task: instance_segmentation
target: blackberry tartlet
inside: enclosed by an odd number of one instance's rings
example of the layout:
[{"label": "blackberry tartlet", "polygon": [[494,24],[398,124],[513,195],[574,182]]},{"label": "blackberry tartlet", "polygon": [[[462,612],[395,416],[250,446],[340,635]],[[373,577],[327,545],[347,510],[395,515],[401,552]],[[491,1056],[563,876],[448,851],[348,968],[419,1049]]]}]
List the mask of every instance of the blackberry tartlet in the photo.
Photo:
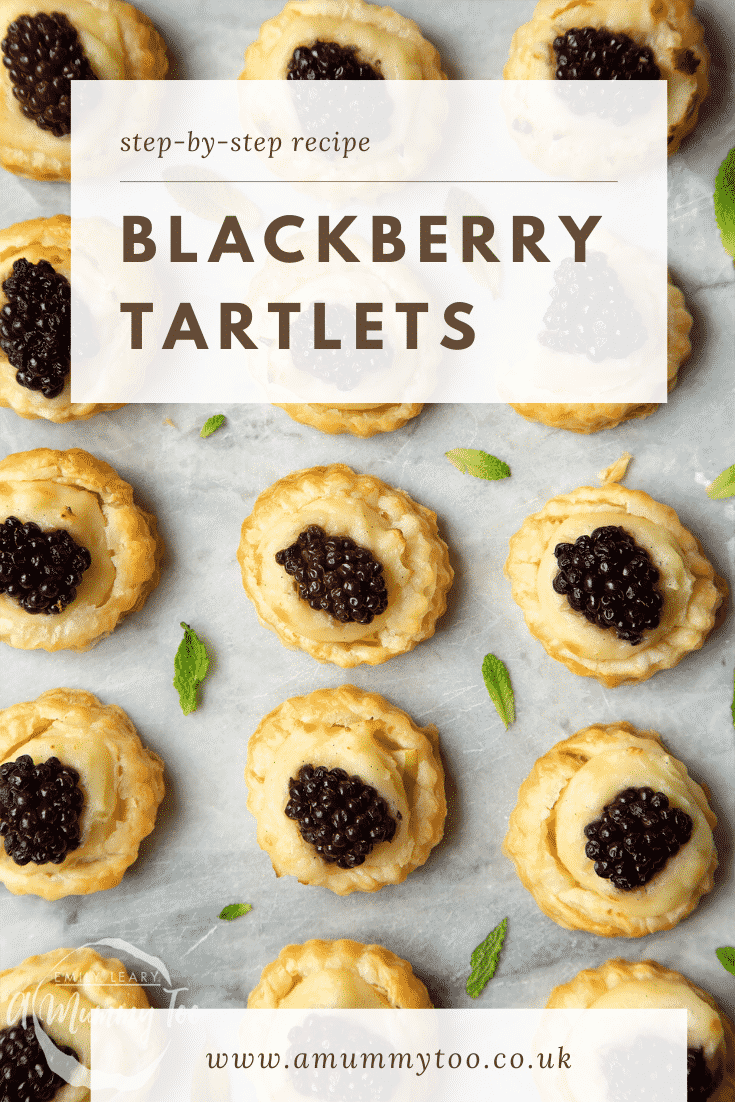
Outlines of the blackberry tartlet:
[{"label": "blackberry tartlet", "polygon": [[250,739],[245,777],[249,792],[248,807],[257,819],[259,844],[270,856],[276,876],[295,875],[301,883],[327,887],[341,896],[356,891],[375,891],[387,884],[399,883],[426,861],[432,848],[441,840],[446,812],[443,772],[435,727],[419,728],[408,715],[379,696],[348,685],[290,699],[266,716]]},{"label": "blackberry tartlet", "polygon": [[519,877],[544,913],[566,929],[580,929],[604,936],[638,937],[657,930],[670,929],[695,909],[701,897],[712,889],[717,860],[712,834],[716,822],[703,789],[690,778],[684,765],[667,753],[658,734],[621,723],[588,727],[559,743],[538,760],[519,790],[517,805],[511,814],[503,851],[514,861]]},{"label": "blackberry tartlet", "polygon": [[[148,1009],[149,1004],[145,991],[118,959],[106,959],[90,948],[61,948],[27,959],[13,968],[0,972],[0,1019],[4,1027],[16,1027],[22,1024],[24,1012],[35,1036],[33,1014],[37,1017],[40,1026],[58,1049],[74,1059],[68,1077],[52,1094],[7,1094],[14,1101],[29,1098],[57,1099],[62,1102],[89,1102],[90,1088],[84,1085],[91,1067],[91,1010]],[[148,1052],[145,1040],[138,1054],[142,1066],[161,1052],[153,1052],[156,1043],[152,1035]],[[106,1063],[105,1070],[130,1072],[129,1066],[117,1068]],[[8,1067],[8,1080],[12,1081],[12,1070]],[[4,1073],[0,1093],[7,1081]]]},{"label": "blackberry tartlet", "polygon": [[245,67],[239,79],[262,80],[282,79],[291,80],[425,80],[446,79],[437,50],[423,38],[416,23],[390,9],[359,0],[290,0],[279,15],[261,25],[259,37],[245,52]]},{"label": "blackberry tartlet", "polygon": [[446,598],[453,576],[446,545],[438,534],[435,514],[402,492],[371,476],[358,475],[342,463],[293,472],[259,495],[250,516],[243,523],[238,554],[244,587],[262,624],[273,629],[286,646],[299,647],[317,659],[348,668],[364,663],[375,665],[407,651],[434,634],[437,619],[446,609]]},{"label": "blackberry tartlet", "polygon": [[30,178],[44,180],[70,179],[71,157],[70,80],[151,80],[164,78],[168,67],[165,45],[148,18],[123,0],[44,0],[40,3],[26,4],[21,0],[8,0],[1,6],[0,35],[3,56],[0,71],[0,163],[11,172]]},{"label": "blackberry tartlet", "polygon": [[134,503],[132,489],[108,464],[79,449],[60,451],[38,449],[8,456],[0,464],[0,639],[19,649],[84,650],[112,631],[122,618],[141,607],[159,579],[162,550],[154,518]]},{"label": "blackberry tartlet", "polygon": [[428,993],[423,983],[415,976],[409,963],[380,945],[368,945],[345,939],[330,941],[314,939],[303,944],[286,946],[275,960],[264,968],[259,981],[248,997],[248,1009],[429,1009],[431,1005]]},{"label": "blackberry tartlet", "polygon": [[9,407],[26,419],[44,419],[56,422],[87,419],[98,412],[120,408],[119,404],[72,403],[70,380],[72,311],[71,276],[71,219],[66,214],[17,223],[0,232],[0,406]]},{"label": "blackberry tartlet", "polygon": [[136,860],[140,843],[154,828],[157,810],[164,794],[162,760],[143,746],[128,716],[117,706],[105,706],[90,693],[69,689],[56,689],[44,693],[36,700],[15,705],[0,712],[0,878],[12,894],[34,894],[50,900],[102,890],[118,885],[126,869]]},{"label": "blackberry tartlet", "polygon": [[687,1027],[688,1059],[687,1082],[687,1102],[731,1102],[735,1091],[735,1029],[731,1021],[718,1006],[712,996],[681,974],[650,960],[631,962],[616,957],[594,969],[585,969],[567,983],[554,988],[546,1005],[548,1009],[589,1009],[612,1010],[684,1009],[688,1010]]},{"label": "blackberry tartlet", "polygon": [[[569,92],[569,82],[600,80],[667,81],[668,107],[668,151],[674,153],[683,139],[695,126],[701,105],[708,92],[709,53],[704,43],[704,30],[693,13],[694,0],[628,0],[623,4],[612,4],[605,0],[591,0],[583,5],[560,5],[554,0],[539,0],[532,19],[515,32],[504,74],[505,80],[555,80],[564,92]],[[546,124],[541,118],[527,120],[529,141]],[[626,120],[614,118],[599,120],[615,126]],[[583,110],[594,110],[594,103],[588,103]]]},{"label": "blackberry tartlet", "polygon": [[[714,626],[728,591],[726,583],[716,575],[695,537],[681,525],[675,511],[644,494],[611,482],[600,488],[584,487],[549,500],[541,511],[528,517],[519,531],[512,537],[505,571],[532,635],[538,638],[550,656],[565,664],[573,673],[594,677],[609,688],[625,682],[646,680],[659,670],[674,667],[688,652],[699,649]],[[600,538],[600,529],[620,529],[609,541],[616,549],[601,554],[593,546]],[[599,624],[609,619],[613,630]]]},{"label": "blackberry tartlet", "polygon": [[[511,403],[512,407],[525,418],[554,428],[561,428],[581,434],[589,434],[608,428],[613,428],[628,420],[646,418],[658,408],[658,403],[562,403],[540,401],[531,403]],[[686,308],[682,292],[669,281],[668,288],[667,331],[668,387],[669,394],[677,386],[679,369],[691,355],[689,335],[693,322],[692,316]]]}]

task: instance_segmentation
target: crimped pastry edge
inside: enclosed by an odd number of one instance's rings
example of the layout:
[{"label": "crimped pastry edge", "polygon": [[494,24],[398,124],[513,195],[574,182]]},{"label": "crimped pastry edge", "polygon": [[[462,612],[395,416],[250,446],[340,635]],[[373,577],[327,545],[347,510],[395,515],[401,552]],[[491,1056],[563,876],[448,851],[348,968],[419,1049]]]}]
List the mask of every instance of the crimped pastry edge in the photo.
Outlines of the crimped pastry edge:
[{"label": "crimped pastry edge", "polygon": [[346,406],[339,406],[326,403],[274,403],[277,407],[282,409],[295,421],[318,429],[326,434],[341,434],[348,433],[358,437],[367,438],[379,433],[391,432],[401,427],[420,413],[423,408],[423,403],[391,403],[379,405],[369,409],[357,409]]}]

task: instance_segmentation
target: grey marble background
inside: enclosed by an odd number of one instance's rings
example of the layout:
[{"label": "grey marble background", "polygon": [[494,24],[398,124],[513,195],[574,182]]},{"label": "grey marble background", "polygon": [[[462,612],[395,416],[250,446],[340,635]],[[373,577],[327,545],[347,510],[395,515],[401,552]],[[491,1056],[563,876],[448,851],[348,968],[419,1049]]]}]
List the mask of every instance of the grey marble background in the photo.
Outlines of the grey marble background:
[{"label": "grey marble background", "polygon": [[[33,897],[0,896],[1,967],[53,948],[117,936],[165,960],[185,1006],[242,1007],[262,968],[288,942],[343,936],[382,943],[410,961],[439,1006],[523,1007],[543,1004],[551,987],[614,955],[654,959],[683,971],[735,1010],[735,981],[716,963],[714,948],[735,942],[732,833],[735,826],[735,742],[731,713],[734,655],[732,617],[701,651],[644,684],[608,690],[561,667],[530,637],[501,572],[509,536],[551,496],[597,479],[595,474],[627,450],[635,457],[626,482],[675,507],[731,584],[735,575],[735,503],[709,501],[704,487],[735,458],[733,391],[735,272],[718,239],[711,198],[717,167],[734,142],[735,13],[731,0],[698,0],[713,57],[712,90],[697,129],[670,164],[670,261],[695,319],[693,357],[669,403],[649,419],[586,438],[527,423],[505,406],[430,406],[402,431],[369,440],[326,436],[296,423],[273,407],[131,406],[74,426],[25,421],[0,409],[2,454],[41,446],[86,448],[111,463],[134,486],[141,505],[157,514],[168,554],[161,584],[141,611],[88,654],[1,651],[0,708],[61,685],[83,688],[127,709],[145,742],[166,759],[167,794],[155,831],[118,888],[50,903]],[[670,747],[712,791],[721,864],[716,887],[691,916],[670,932],[623,941],[564,931],[541,914],[499,849],[519,785],[540,753],[584,725],[621,719],[661,731]],[[248,737],[264,715],[287,697],[350,681],[383,695],[441,733],[450,807],[445,838],[424,867],[399,886],[344,898],[276,876],[257,844],[242,777]],[[295,468],[337,461],[381,477],[436,511],[457,572],[448,610],[433,639],[379,667],[345,672],[284,648],[272,633],[260,627],[242,588],[235,556],[240,526],[259,491]],[[178,79],[233,78],[261,21],[280,10],[277,2],[144,0],[170,47]],[[500,78],[513,30],[533,13],[532,0],[402,0],[397,6],[437,45],[452,78]],[[204,637],[213,659],[198,712],[183,718],[170,680],[184,619]],[[66,186],[32,183],[3,173],[0,179],[1,224],[69,210]],[[472,948],[507,914],[510,928],[496,976],[476,1004],[463,993]],[[511,671],[519,718],[506,734],[481,681],[480,661],[490,651],[503,658]],[[443,457],[448,448],[480,447],[507,460],[513,477],[494,485],[462,476]],[[230,925],[216,919],[223,905],[249,901],[254,910]],[[226,412],[227,425],[208,440],[199,439],[200,425],[213,412]],[[156,1006],[168,1005],[166,992],[151,992]]]}]

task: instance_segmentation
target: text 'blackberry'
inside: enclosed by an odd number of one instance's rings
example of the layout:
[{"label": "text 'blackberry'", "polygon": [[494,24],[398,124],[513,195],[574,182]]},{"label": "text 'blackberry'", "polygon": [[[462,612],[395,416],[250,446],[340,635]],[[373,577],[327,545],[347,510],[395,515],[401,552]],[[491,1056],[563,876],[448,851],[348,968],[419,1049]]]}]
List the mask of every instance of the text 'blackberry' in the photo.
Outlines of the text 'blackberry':
[{"label": "text 'blackberry'", "polygon": [[329,863],[336,863],[339,868],[350,869],[362,864],[375,846],[382,842],[392,842],[397,825],[385,801],[372,786],[365,784],[359,776],[350,776],[342,769],[306,764],[300,770],[297,778],[291,778],[289,782],[289,799],[284,813],[297,823],[302,838],[313,846],[322,859]]},{"label": "text 'blackberry'", "polygon": [[63,13],[41,13],[34,15],[22,15],[8,26],[5,38],[2,42],[3,60],[13,86],[13,94],[21,105],[22,112],[41,129],[50,131],[57,138],[71,132],[70,81],[74,79],[97,80],[82,46],[76,29]]},{"label": "text 'blackberry'", "polygon": [[0,526],[0,594],[4,593],[16,600],[24,611],[33,614],[59,614],[75,599],[83,574],[91,566],[91,555],[87,548],[80,546],[65,528],[43,531],[34,521],[22,522],[17,517],[8,517]]},{"label": "text 'blackberry'", "polygon": [[553,550],[560,570],[553,580],[554,591],[565,596],[573,610],[583,613],[588,621],[603,629],[615,629],[617,637],[635,646],[641,643],[644,631],[654,629],[660,622],[664,599],[656,587],[660,575],[647,552],[620,526],[603,526],[577,538],[574,544],[561,543]]},{"label": "text 'blackberry'", "polygon": [[71,288],[67,279],[55,270],[47,260],[42,259],[35,264],[22,257],[13,263],[13,273],[1,285],[8,300],[0,311],[0,345],[10,364],[16,368],[16,382],[30,390],[40,390],[46,398],[56,398],[62,391],[70,371],[71,349]]},{"label": "text 'blackberry'", "polygon": [[342,623],[357,623],[368,624],[386,609],[389,600],[381,566],[368,549],[361,547],[348,536],[327,536],[321,527],[312,525],[300,533],[295,543],[277,552],[275,559],[297,583],[299,596],[315,610],[323,610]]},{"label": "text 'blackberry'", "polygon": [[648,883],[692,836],[693,820],[685,811],[671,807],[667,796],[648,787],[637,788],[631,787],[620,792],[616,798],[604,807],[602,817],[591,822],[584,828],[584,834],[588,841],[585,848],[586,857],[595,862],[594,871],[599,877],[610,880],[620,890],[631,891]]}]

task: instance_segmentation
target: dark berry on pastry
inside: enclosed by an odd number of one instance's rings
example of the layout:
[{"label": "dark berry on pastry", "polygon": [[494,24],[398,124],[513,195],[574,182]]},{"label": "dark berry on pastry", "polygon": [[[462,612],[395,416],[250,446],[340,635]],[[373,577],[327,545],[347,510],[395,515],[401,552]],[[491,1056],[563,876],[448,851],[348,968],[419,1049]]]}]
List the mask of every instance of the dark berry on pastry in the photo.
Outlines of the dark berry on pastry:
[{"label": "dark berry on pastry", "polygon": [[[49,1102],[65,1084],[63,1079],[49,1068],[45,1055],[39,1042],[33,1021],[25,1018],[0,1032],[0,1102]],[[78,1059],[77,1054],[69,1046],[56,1046],[61,1052]]]},{"label": "dark berry on pastry", "polygon": [[25,611],[34,614],[59,614],[75,599],[84,572],[91,566],[91,556],[87,548],[80,546],[64,528],[44,532],[34,521],[24,523],[15,517],[9,517],[0,526],[0,591],[15,599]]},{"label": "dark berry on pastry", "polygon": [[711,1097],[721,1080],[722,1076],[714,1074],[707,1063],[702,1046],[694,1048],[690,1046],[687,1051],[687,1102],[704,1102]]},{"label": "dark berry on pastry", "polygon": [[338,304],[329,304],[325,312],[325,336],[327,340],[340,340],[341,348],[314,349],[311,311],[302,311],[291,327],[291,354],[295,367],[326,383],[334,384],[338,390],[344,392],[354,389],[364,376],[388,370],[393,358],[393,352],[390,344],[383,339],[383,348],[360,350],[348,347],[348,340],[354,341],[355,325],[355,314],[346,307]]},{"label": "dark berry on pastry", "polygon": [[286,80],[384,80],[383,75],[370,65],[358,60],[356,48],[318,40],[307,46],[301,46],[296,48],[288,65]]},{"label": "dark berry on pastry", "polygon": [[61,764],[56,756],[36,765],[29,754],[23,754],[13,762],[7,762],[0,766],[0,835],[4,836],[6,853],[17,865],[54,863],[61,864],[68,853],[78,848],[80,840],[79,818],[84,801],[77,771]]},{"label": "dark berry on pastry", "polygon": [[71,288],[67,279],[55,270],[47,260],[41,258],[36,265],[22,257],[13,263],[13,273],[1,285],[8,300],[0,311],[0,347],[16,371],[16,382],[30,390],[40,390],[46,398],[54,398],[61,394],[70,370],[71,324]]},{"label": "dark berry on pastry", "polygon": [[369,623],[387,608],[388,598],[382,567],[369,550],[360,546],[348,536],[328,536],[319,526],[311,525],[298,536],[295,543],[277,552],[275,559],[296,581],[300,598],[308,602],[312,609],[325,611],[342,623]]}]

